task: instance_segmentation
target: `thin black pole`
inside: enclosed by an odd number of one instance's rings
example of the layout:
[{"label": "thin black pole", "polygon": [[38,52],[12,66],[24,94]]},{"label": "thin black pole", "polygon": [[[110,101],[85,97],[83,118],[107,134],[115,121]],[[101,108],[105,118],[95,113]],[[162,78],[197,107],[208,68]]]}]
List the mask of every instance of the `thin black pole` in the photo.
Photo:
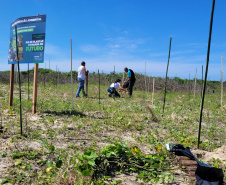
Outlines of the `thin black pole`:
[{"label": "thin black pole", "polygon": [[171,47],[171,43],[172,37],[170,37],[170,42],[169,49],[168,60],[166,72],[165,85],[164,97],[163,110],[163,114],[164,112],[165,104],[166,94],[166,90],[167,78],[168,70],[170,55]]},{"label": "thin black pole", "polygon": [[113,95],[115,101],[115,81],[114,83],[114,97]]},{"label": "thin black pole", "polygon": [[99,105],[100,103],[100,75],[99,70],[98,68],[98,72],[99,82]]},{"label": "thin black pole", "polygon": [[189,87],[189,99],[190,111],[191,109],[191,101],[190,101],[191,87],[190,76],[190,72],[189,74],[189,85],[188,83]]},{"label": "thin black pole", "polygon": [[15,29],[16,43],[16,56],[18,68],[18,72],[19,84],[19,89],[20,103],[20,132],[22,136],[22,106],[21,103],[22,105],[21,100],[21,87],[20,74],[19,61],[18,48],[17,44],[18,46],[17,41],[17,25],[15,25]]},{"label": "thin black pole", "polygon": [[211,40],[212,28],[213,18],[214,12],[215,0],[213,0],[212,5],[211,17],[210,24],[209,34],[208,47],[207,53],[206,68],[205,74],[204,85],[203,93],[202,98],[201,108],[200,115],[199,127],[198,138],[198,147],[199,149],[200,140],[201,126],[202,118],[202,114],[204,102],[205,95],[206,85],[207,78],[208,72],[209,59],[210,51]]},{"label": "thin black pole", "polygon": [[29,82],[30,84],[29,79],[29,62],[28,65],[28,102],[29,100]]},{"label": "thin black pole", "polygon": [[203,64],[202,67],[202,78],[201,91],[201,99],[202,97],[203,85]]}]

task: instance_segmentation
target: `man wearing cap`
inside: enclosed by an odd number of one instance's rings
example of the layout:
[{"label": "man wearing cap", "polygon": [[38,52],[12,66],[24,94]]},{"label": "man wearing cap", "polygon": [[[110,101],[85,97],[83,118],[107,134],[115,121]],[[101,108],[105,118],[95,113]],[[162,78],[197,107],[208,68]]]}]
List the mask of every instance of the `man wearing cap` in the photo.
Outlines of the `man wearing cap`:
[{"label": "man wearing cap", "polygon": [[87,95],[85,94],[84,87],[84,82],[85,78],[88,74],[88,71],[86,71],[85,64],[84,60],[83,62],[82,60],[81,65],[78,69],[78,77],[79,85],[76,95],[76,97],[79,97],[79,94],[82,89],[83,95],[84,96],[86,97]]}]

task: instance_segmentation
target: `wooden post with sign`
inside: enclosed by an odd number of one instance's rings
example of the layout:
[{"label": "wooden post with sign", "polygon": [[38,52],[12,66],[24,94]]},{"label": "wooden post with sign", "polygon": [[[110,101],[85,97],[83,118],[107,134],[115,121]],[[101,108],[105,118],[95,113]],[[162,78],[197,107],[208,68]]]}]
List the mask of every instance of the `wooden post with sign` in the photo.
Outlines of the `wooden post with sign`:
[{"label": "wooden post with sign", "polygon": [[14,81],[14,68],[15,64],[11,64],[10,80],[10,85],[9,100],[9,106],[12,106],[13,104],[13,95]]},{"label": "wooden post with sign", "polygon": [[33,103],[32,110],[32,114],[35,114],[36,112],[37,98],[37,93],[38,79],[38,63],[35,63],[34,66],[34,75],[33,90]]}]

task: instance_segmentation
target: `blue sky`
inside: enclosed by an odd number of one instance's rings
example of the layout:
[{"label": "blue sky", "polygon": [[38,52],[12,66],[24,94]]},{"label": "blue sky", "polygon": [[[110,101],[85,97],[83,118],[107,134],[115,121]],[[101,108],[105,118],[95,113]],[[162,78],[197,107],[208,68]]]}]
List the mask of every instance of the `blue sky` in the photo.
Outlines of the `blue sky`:
[{"label": "blue sky", "polygon": [[[171,55],[168,74],[171,77],[189,78],[189,73],[192,80],[195,76],[195,72],[197,67],[197,77],[201,79],[202,75],[202,64],[205,72],[206,62],[212,0],[63,0],[56,0],[52,1],[48,0],[0,0],[0,14],[1,18],[0,31],[0,71],[10,70],[10,66],[8,63],[8,55],[10,23],[20,17],[33,16],[37,14],[47,14],[46,33],[45,63],[38,65],[42,68],[49,68],[49,59],[50,61],[50,68],[54,70],[58,67],[61,72],[70,71],[71,53],[70,37],[73,42],[73,70],[77,70],[82,60],[86,61],[86,67],[91,72],[99,70],[106,73],[114,71],[114,65],[116,72],[123,72],[124,67],[128,67],[139,73],[145,73],[145,62],[146,64],[146,73],[151,76],[156,76],[165,77],[165,73],[167,64],[169,47],[170,35],[172,38]],[[221,76],[221,54],[226,59],[226,0],[216,0],[213,25],[208,76],[208,80],[220,80]],[[27,65],[23,64],[20,70],[27,70]],[[224,65],[224,82],[226,79],[226,70]],[[33,63],[29,66],[33,67]]]}]

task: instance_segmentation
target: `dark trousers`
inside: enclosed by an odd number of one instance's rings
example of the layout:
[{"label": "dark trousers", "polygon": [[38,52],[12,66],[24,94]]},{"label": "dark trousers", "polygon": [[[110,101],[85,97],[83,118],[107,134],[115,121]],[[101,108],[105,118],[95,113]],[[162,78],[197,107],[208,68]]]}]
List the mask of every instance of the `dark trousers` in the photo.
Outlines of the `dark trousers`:
[{"label": "dark trousers", "polygon": [[132,95],[134,84],[134,82],[129,81],[128,91],[130,92],[128,92],[131,97]]},{"label": "dark trousers", "polygon": [[111,97],[113,93],[115,96],[116,97],[120,97],[120,94],[115,90],[117,89],[113,88],[109,87],[107,90],[109,93],[109,97]]},{"label": "dark trousers", "polygon": [[123,88],[127,88],[128,90],[129,95],[132,96],[133,88],[135,82],[129,81],[127,82],[123,85]]}]

